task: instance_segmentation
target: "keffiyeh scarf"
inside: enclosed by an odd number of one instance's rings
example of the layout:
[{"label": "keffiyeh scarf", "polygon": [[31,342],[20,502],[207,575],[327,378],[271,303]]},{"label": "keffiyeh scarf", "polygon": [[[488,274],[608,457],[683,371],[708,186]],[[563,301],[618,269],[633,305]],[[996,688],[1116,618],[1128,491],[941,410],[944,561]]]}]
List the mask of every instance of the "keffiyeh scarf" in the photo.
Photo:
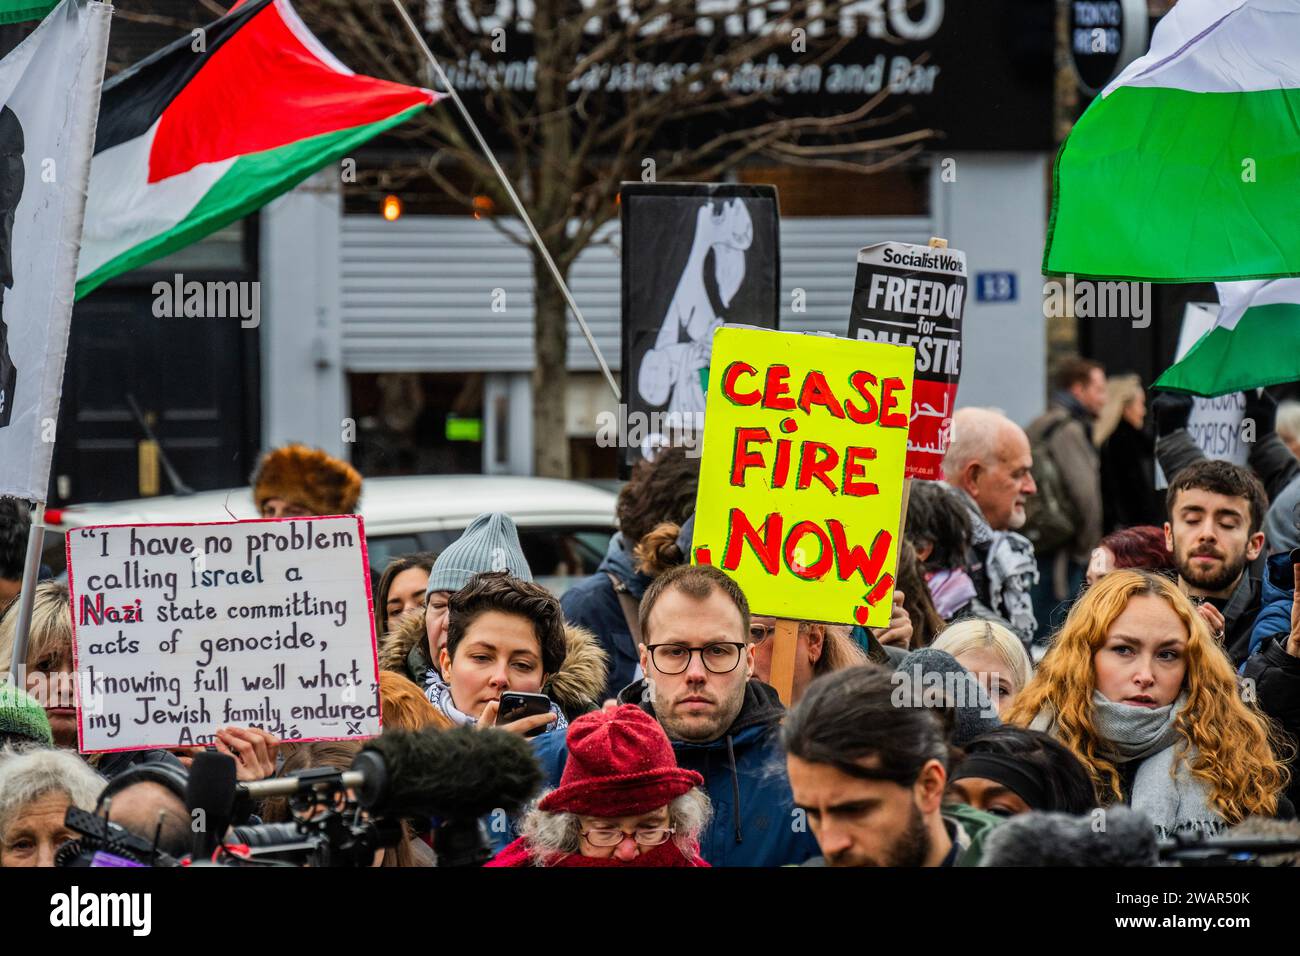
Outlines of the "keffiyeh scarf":
[{"label": "keffiyeh scarf", "polygon": [[1039,574],[1032,543],[1024,536],[1012,531],[993,531],[977,505],[965,491],[949,486],[949,490],[966,506],[971,518],[973,546],[986,549],[984,573],[988,581],[991,610],[1003,617],[1026,645],[1032,641],[1037,628],[1030,592],[1038,580]]}]

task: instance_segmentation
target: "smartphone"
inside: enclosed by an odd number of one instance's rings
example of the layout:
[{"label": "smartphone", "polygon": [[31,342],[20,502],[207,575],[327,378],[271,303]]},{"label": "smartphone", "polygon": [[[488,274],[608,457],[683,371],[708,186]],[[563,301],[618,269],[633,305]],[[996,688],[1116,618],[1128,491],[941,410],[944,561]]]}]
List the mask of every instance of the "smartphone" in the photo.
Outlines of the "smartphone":
[{"label": "smartphone", "polygon": [[[504,725],[531,716],[548,713],[551,711],[551,700],[545,694],[521,692],[504,692],[501,697],[496,721],[496,725]],[[551,725],[543,725],[527,732],[524,736],[533,737],[545,732]]]}]

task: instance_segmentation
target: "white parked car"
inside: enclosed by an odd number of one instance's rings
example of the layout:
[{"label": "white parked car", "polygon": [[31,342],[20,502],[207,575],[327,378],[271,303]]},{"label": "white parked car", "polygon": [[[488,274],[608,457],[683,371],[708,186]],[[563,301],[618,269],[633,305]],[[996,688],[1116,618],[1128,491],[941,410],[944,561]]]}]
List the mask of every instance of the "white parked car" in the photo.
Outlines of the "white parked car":
[{"label": "white parked car", "polygon": [[[615,510],[616,494],[608,488],[575,481],[526,477],[452,475],[365,478],[359,510],[364,520],[371,571],[376,578],[392,558],[415,551],[439,552],[457,538],[474,517],[487,511],[504,511],[517,523],[523,549],[535,579],[558,595],[576,580],[595,571],[616,528]],[[65,571],[64,536],[69,529],[88,525],[209,522],[259,517],[249,487],[103,503],[82,504],[47,510],[44,561],[59,577]]]}]

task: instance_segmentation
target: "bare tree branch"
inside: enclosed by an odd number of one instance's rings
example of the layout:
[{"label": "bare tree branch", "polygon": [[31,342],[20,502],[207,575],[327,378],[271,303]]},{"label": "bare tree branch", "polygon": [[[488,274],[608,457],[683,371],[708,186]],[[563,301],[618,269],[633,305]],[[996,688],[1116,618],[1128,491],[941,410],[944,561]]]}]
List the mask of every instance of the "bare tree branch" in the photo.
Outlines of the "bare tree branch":
[{"label": "bare tree branch", "polygon": [[813,168],[829,168],[857,174],[874,174],[901,165],[924,149],[924,144],[918,143],[911,147],[893,154],[875,163],[857,163],[834,159],[809,157],[788,154],[779,149],[780,144],[774,144],[765,151],[767,155],[780,159],[789,164]]},{"label": "bare tree branch", "polygon": [[[851,0],[740,0],[703,7],[698,0],[530,0],[530,24],[510,23],[502,34],[492,30],[498,9],[524,10],[522,2],[506,5],[483,0],[401,0],[419,25],[440,10],[441,24],[425,33],[563,275],[586,248],[618,245],[616,230],[602,231],[616,215],[621,181],[640,178],[645,160],[654,160],[657,177],[715,181],[754,161],[870,175],[906,163],[941,134],[908,126],[912,107],[891,100],[900,38],[873,29],[874,59],[891,58],[872,81],[862,79],[869,63],[858,63],[857,100],[827,84],[843,53],[873,17],[878,28],[884,5]],[[472,210],[476,193],[489,195],[495,207],[486,217],[494,228],[518,245],[530,246],[504,187],[453,103],[445,99],[367,148],[388,165],[366,172],[365,183],[394,188],[429,188]],[[432,70],[388,0],[295,0],[303,16],[330,49],[359,72],[403,84],[437,85]],[[534,252],[536,440],[537,455],[564,454],[562,407],[567,336],[563,302]],[[188,29],[192,26],[149,8],[149,0],[139,0],[116,15],[132,22]],[[198,0],[204,10],[220,16],[229,0]],[[788,106],[794,96],[827,114],[815,115]],[[927,62],[923,55],[906,60],[908,71]]]},{"label": "bare tree branch", "polygon": [[928,128],[890,137],[884,137],[864,143],[831,144],[814,146],[800,146],[796,144],[777,142],[772,145],[772,151],[791,158],[811,157],[860,153],[866,150],[880,150],[913,143],[932,138],[937,134]]}]

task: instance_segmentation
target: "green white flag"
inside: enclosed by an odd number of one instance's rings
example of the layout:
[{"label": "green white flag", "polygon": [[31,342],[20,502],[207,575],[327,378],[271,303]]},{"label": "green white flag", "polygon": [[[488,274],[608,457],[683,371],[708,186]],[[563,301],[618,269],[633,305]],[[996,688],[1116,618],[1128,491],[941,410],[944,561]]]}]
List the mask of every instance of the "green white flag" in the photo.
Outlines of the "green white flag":
[{"label": "green white flag", "polygon": [[1224,283],[1218,284],[1220,310],[1214,325],[1184,356],[1157,379],[1153,387],[1188,392],[1206,397],[1300,380],[1300,279]]},{"label": "green white flag", "polygon": [[1177,282],[1275,278],[1300,275],[1300,32],[1300,3],[1295,0],[1180,0],[1156,27],[1149,53],[1128,66],[1087,109],[1063,145],[1057,157],[1052,217],[1044,257],[1045,273]]}]

